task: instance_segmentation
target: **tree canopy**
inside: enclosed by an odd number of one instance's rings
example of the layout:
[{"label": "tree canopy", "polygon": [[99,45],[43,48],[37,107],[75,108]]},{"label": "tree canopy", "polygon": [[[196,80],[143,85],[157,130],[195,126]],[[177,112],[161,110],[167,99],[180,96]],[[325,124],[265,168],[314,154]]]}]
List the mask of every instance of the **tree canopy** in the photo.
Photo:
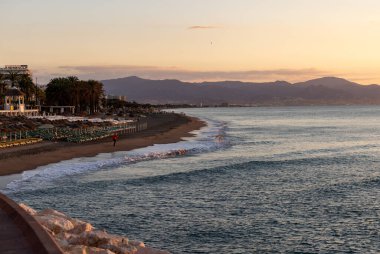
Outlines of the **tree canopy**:
[{"label": "tree canopy", "polygon": [[15,87],[21,90],[25,95],[25,101],[31,104],[35,104],[37,100],[42,101],[44,100],[44,93],[42,89],[36,86],[33,82],[31,74],[19,71],[9,70],[8,72],[4,72],[0,73],[0,104],[2,104],[2,96],[9,87]]},{"label": "tree canopy", "polygon": [[94,80],[83,81],[74,76],[70,76],[68,77],[61,77],[52,79],[47,85],[47,87],[45,91],[46,95],[46,104],[50,105],[59,106],[75,106],[76,114],[87,110],[91,114],[98,111],[100,103],[104,93],[103,90],[103,85],[101,82]]}]

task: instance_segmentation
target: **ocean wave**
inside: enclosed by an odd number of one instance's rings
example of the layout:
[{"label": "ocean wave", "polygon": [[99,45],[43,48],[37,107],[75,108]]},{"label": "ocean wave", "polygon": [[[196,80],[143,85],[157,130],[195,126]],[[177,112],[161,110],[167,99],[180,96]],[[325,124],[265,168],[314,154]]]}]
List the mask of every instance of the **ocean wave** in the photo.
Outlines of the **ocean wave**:
[{"label": "ocean wave", "polygon": [[[321,167],[328,168],[338,165],[347,167],[346,175],[355,174],[355,180],[343,178],[334,182],[330,182],[328,174],[319,177],[325,179],[326,183],[322,189],[326,190],[326,188],[333,189],[339,186],[346,188],[352,188],[357,185],[360,186],[364,185],[379,186],[380,178],[377,173],[362,178],[357,176],[358,172],[354,173],[349,171],[349,167],[359,160],[357,157],[332,157],[325,156],[316,158],[308,158],[284,160],[255,160],[239,163],[232,163],[228,165],[212,167],[207,167],[189,171],[177,172],[171,172],[163,175],[159,174],[137,178],[123,179],[103,180],[87,183],[89,185],[99,185],[101,181],[103,185],[134,185],[139,186],[147,184],[149,185],[165,183],[200,182],[205,181],[209,183],[209,179],[218,178],[223,178],[228,179],[239,178],[243,179],[250,175],[262,176],[276,174],[280,171],[287,171],[292,170],[292,173],[282,179],[277,179],[278,182],[284,181],[287,183],[294,181],[303,181],[302,175],[305,171],[306,166],[310,167],[315,169],[315,174],[319,174],[318,171]],[[300,179],[292,179],[291,174],[300,174]],[[317,191],[316,188],[310,191]],[[365,158],[362,162],[365,163]],[[305,185],[304,188],[309,187]]]},{"label": "ocean wave", "polygon": [[22,191],[26,191],[49,188],[54,186],[55,181],[63,177],[68,176],[78,175],[100,170],[109,170],[114,168],[144,161],[170,158],[182,156],[190,156],[202,153],[211,152],[216,150],[225,148],[229,146],[229,142],[226,136],[226,127],[225,123],[213,121],[205,119],[207,126],[201,129],[192,132],[195,136],[176,143],[166,144],[159,144],[126,152],[122,151],[111,153],[102,153],[90,158],[77,158],[43,166],[33,170],[23,172],[20,179],[10,182],[2,192],[6,194]]}]

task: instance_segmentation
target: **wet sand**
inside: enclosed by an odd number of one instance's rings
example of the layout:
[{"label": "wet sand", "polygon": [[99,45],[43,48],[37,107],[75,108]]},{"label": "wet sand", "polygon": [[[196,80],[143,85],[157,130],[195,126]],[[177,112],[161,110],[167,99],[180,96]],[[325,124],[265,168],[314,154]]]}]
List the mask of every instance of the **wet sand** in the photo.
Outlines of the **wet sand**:
[{"label": "wet sand", "polygon": [[185,137],[189,137],[194,136],[189,132],[203,128],[206,124],[198,119],[176,114],[160,114],[156,115],[152,115],[147,118],[148,124],[148,129],[134,134],[121,135],[114,148],[111,137],[99,141],[80,144],[76,144],[61,142],[44,142],[37,144],[22,147],[18,147],[0,150],[0,176],[15,174],[34,169],[40,166],[80,157],[93,157],[100,153],[109,153],[117,151],[127,151],[156,144],[162,144],[179,142]]}]

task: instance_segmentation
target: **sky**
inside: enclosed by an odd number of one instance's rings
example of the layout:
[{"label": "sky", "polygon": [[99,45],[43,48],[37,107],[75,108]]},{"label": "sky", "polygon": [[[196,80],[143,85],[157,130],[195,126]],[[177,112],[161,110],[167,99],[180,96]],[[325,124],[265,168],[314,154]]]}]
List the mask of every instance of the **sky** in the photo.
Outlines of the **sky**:
[{"label": "sky", "polygon": [[107,79],[136,75],[144,78],[159,79],[178,79],[186,81],[214,81],[218,80],[265,81],[284,80],[295,82],[326,76],[337,76],[363,84],[380,84],[380,0],[170,0],[0,0],[0,66],[12,64],[27,64],[41,84],[57,76],[76,75],[84,79]]}]

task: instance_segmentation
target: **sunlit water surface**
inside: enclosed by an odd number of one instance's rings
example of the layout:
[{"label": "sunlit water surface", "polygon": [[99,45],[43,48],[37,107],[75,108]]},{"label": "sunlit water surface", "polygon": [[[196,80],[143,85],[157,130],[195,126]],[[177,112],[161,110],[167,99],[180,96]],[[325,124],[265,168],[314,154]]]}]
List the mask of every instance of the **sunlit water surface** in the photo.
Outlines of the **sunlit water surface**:
[{"label": "sunlit water surface", "polygon": [[[197,133],[197,137],[177,144],[161,145],[133,151],[99,155],[94,158],[78,159],[47,166],[25,174],[22,180],[14,181],[3,191],[18,201],[25,202],[38,209],[52,207],[68,214],[89,221],[98,228],[144,241],[147,245],[168,250],[174,253],[361,253],[376,253],[380,251],[380,107],[289,107],[285,108],[212,108],[180,110],[186,113],[207,120],[210,126]],[[179,155],[174,151],[186,149],[186,155]]]}]

